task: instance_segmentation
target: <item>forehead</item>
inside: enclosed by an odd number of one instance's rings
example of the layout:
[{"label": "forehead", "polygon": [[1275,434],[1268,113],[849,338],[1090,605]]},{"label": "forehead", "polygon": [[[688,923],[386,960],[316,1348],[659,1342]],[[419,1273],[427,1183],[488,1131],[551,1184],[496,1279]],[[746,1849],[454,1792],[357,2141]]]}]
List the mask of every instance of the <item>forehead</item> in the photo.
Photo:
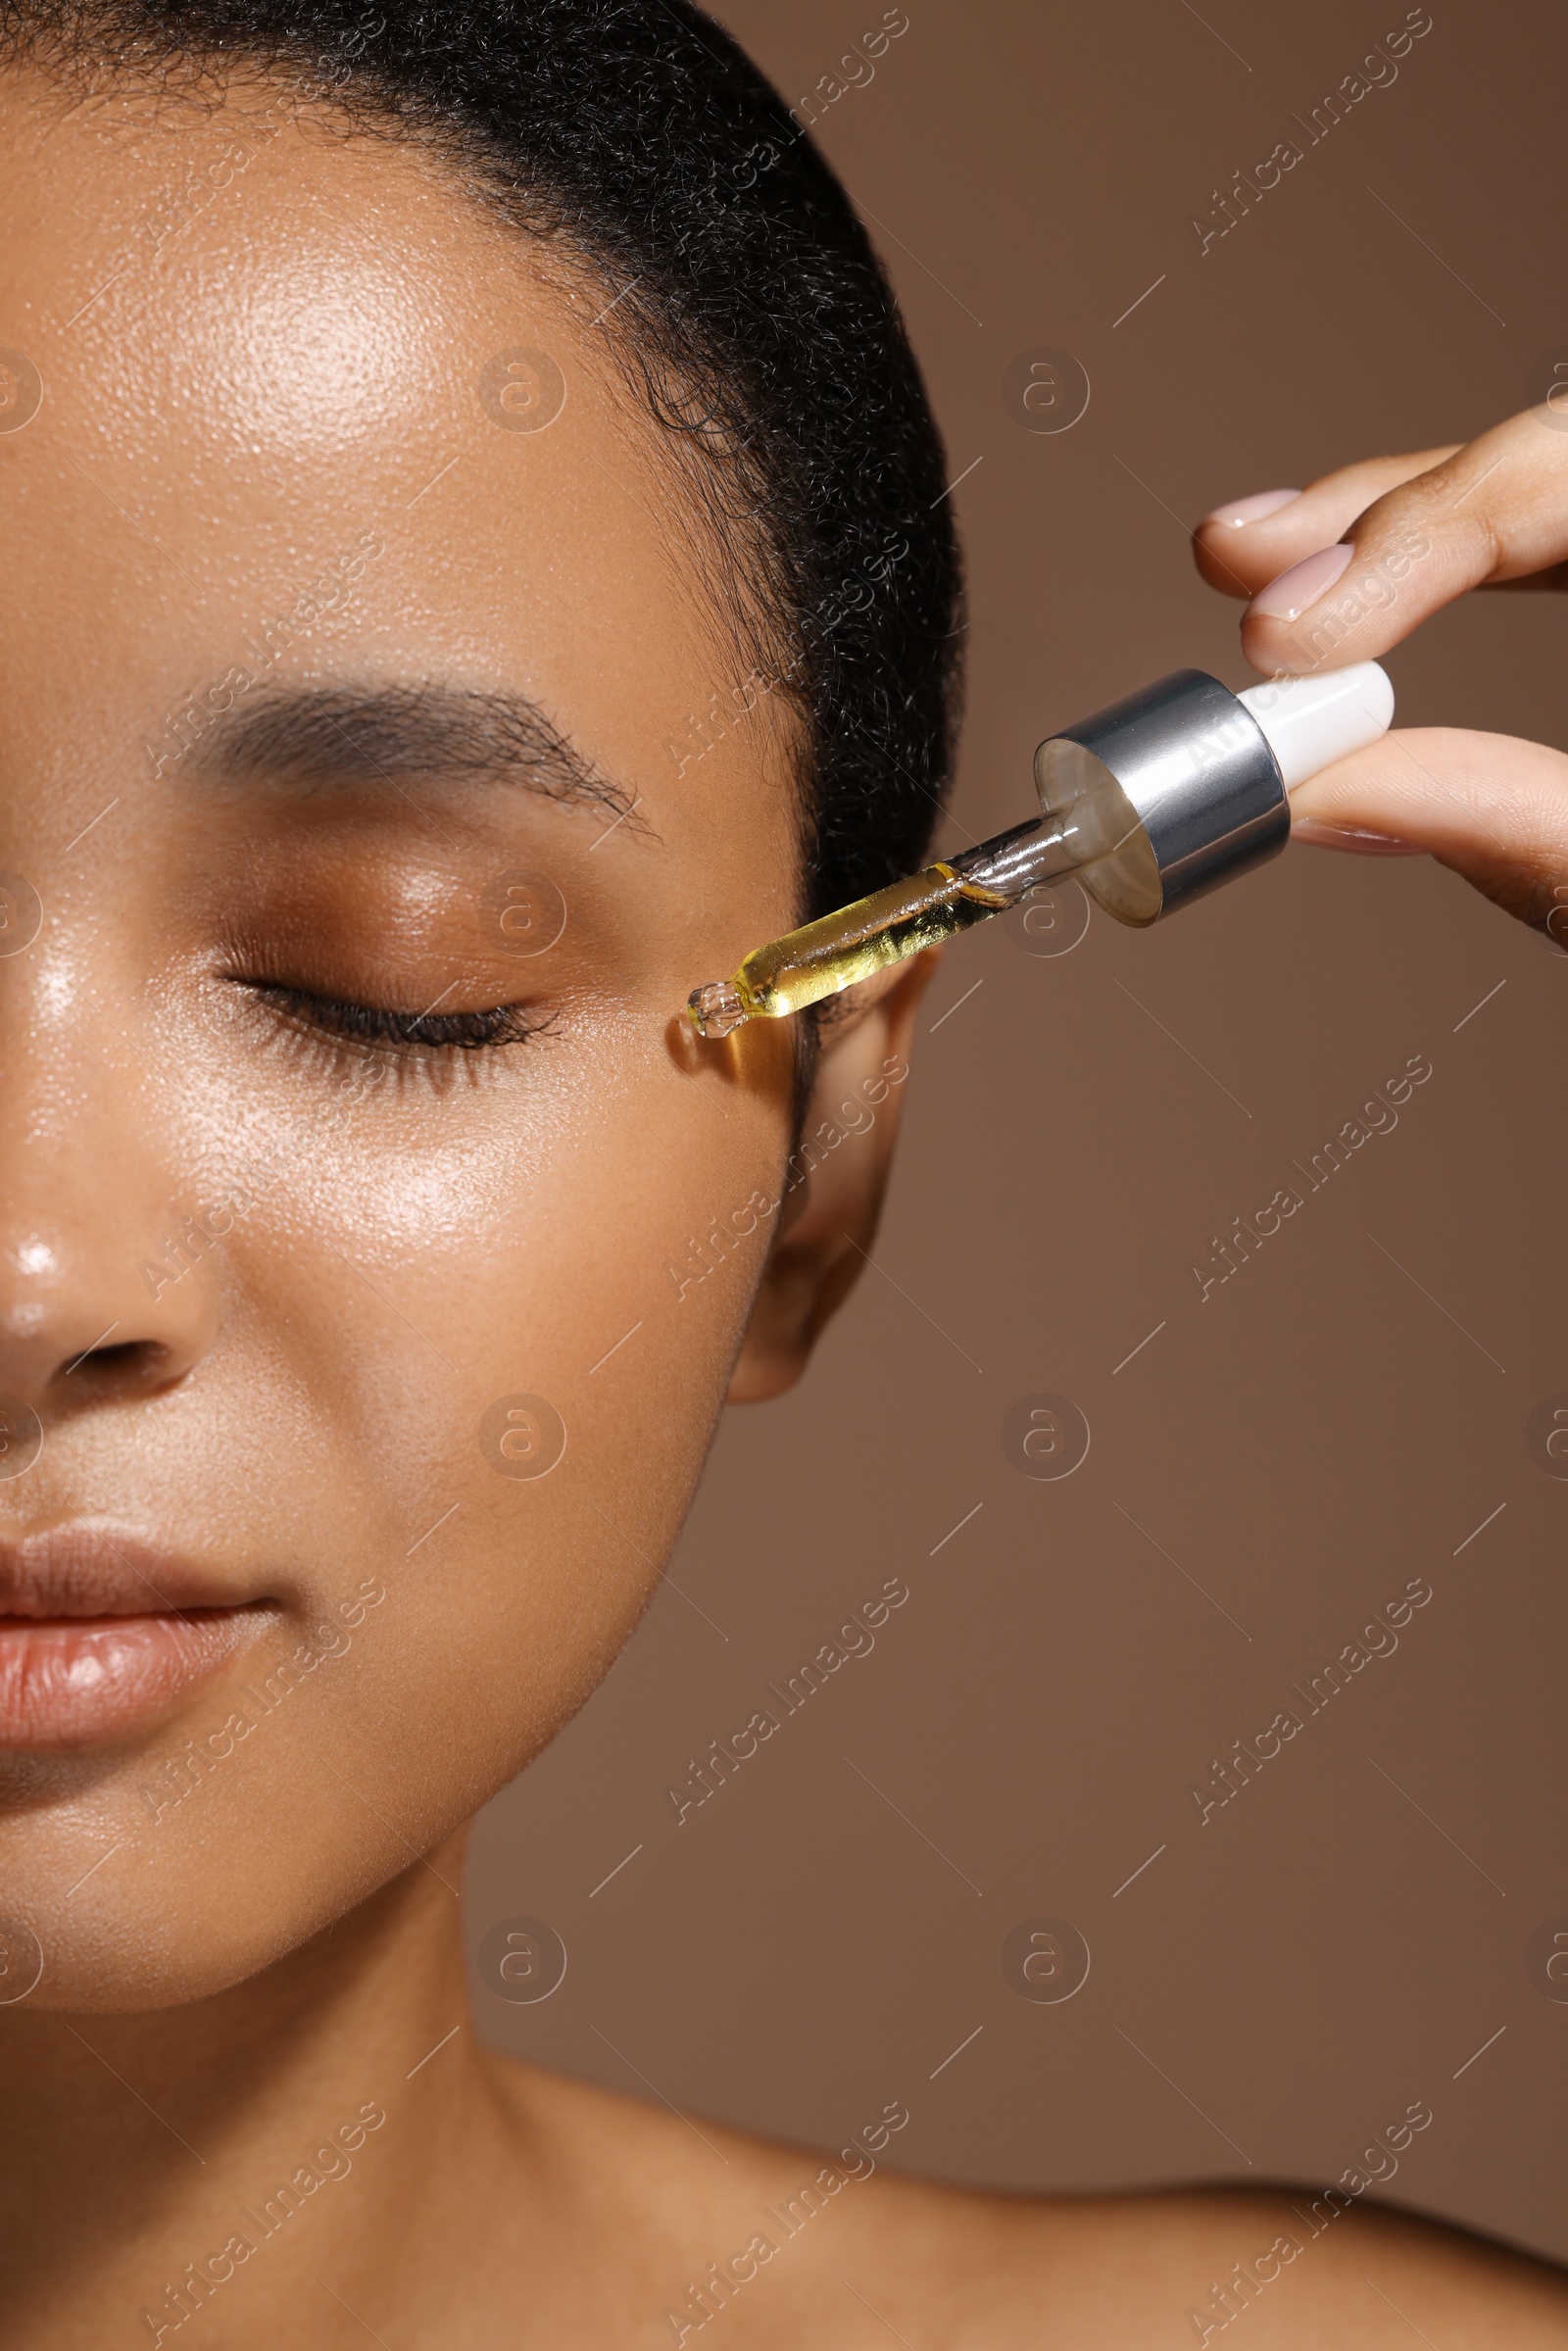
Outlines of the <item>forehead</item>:
[{"label": "forehead", "polygon": [[[13,349],[14,417],[42,390],[36,415],[0,436],[0,506],[24,563],[6,597],[17,724],[52,722],[51,690],[86,731],[115,692],[156,711],[269,632],[290,634],[278,673],[298,680],[339,664],[531,693],[600,766],[673,788],[695,710],[741,674],[701,583],[663,436],[628,395],[600,321],[614,293],[495,215],[418,145],[384,134],[351,134],[258,82],[204,105],[123,92],[74,102],[24,72],[0,74],[8,236],[0,261],[0,343]],[[785,844],[789,820],[769,789],[755,810]],[[355,596],[327,601],[319,589],[353,567]]]}]

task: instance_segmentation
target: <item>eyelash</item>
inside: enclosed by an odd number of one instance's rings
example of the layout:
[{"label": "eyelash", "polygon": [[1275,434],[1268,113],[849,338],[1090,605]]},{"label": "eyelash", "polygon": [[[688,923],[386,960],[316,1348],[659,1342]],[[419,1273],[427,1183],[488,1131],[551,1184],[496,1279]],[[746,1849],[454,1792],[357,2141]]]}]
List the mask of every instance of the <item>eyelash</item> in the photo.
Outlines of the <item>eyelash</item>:
[{"label": "eyelash", "polygon": [[518,1004],[466,1012],[415,1014],[332,999],[277,983],[253,981],[243,983],[280,1014],[338,1044],[379,1044],[433,1055],[481,1051],[527,1042],[550,1026],[552,1016]]}]

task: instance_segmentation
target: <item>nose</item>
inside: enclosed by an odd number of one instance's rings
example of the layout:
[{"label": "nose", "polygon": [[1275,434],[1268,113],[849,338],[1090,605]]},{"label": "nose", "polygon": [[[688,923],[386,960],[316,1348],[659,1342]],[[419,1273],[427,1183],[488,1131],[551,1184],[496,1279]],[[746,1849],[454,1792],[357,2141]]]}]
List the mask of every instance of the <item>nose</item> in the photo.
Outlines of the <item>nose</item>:
[{"label": "nose", "polygon": [[5,1054],[5,1116],[0,1138],[0,1414],[23,1406],[46,1425],[90,1409],[162,1394],[183,1381],[210,1347],[219,1323],[219,1295],[212,1239],[189,1212],[183,1213],[168,1125],[149,1108],[148,1089],[108,1054],[80,1053],[66,1084],[59,1067],[24,1050]]},{"label": "nose", "polygon": [[213,1286],[187,1238],[155,1236],[156,1216],[145,1216],[146,1235],[129,1235],[123,1205],[93,1227],[67,1213],[57,1194],[48,1216],[17,1216],[15,1198],[8,1199],[4,1222],[11,1228],[0,1248],[0,1395],[25,1405],[46,1423],[96,1404],[163,1393],[184,1380],[209,1347],[216,1320]]}]

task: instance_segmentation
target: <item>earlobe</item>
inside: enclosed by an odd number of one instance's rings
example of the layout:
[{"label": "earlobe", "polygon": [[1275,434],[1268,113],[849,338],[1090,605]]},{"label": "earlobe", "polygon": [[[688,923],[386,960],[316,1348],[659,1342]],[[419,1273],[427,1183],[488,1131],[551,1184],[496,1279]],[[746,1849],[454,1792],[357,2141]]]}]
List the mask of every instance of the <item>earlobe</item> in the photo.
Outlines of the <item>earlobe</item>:
[{"label": "earlobe", "polygon": [[918,1004],[942,952],[932,948],[856,992],[855,1008],[840,1010],[825,1031],[799,1146],[783,1176],[779,1225],[728,1390],[730,1402],[761,1401],[787,1391],[802,1375],[817,1337],[858,1279],[877,1227],[898,1129]]}]

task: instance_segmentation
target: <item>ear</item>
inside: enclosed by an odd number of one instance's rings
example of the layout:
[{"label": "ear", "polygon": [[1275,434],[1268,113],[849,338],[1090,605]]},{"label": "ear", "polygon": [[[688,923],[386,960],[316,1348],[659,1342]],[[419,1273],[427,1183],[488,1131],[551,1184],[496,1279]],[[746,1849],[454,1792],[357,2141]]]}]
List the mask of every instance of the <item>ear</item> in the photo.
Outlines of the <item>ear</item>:
[{"label": "ear", "polygon": [[877,1226],[899,1126],[918,1004],[939,960],[941,949],[930,949],[838,999],[826,1024],[800,1145],[785,1173],[780,1222],[728,1390],[730,1402],[761,1401],[786,1392],[801,1377],[817,1337],[858,1279]]}]

